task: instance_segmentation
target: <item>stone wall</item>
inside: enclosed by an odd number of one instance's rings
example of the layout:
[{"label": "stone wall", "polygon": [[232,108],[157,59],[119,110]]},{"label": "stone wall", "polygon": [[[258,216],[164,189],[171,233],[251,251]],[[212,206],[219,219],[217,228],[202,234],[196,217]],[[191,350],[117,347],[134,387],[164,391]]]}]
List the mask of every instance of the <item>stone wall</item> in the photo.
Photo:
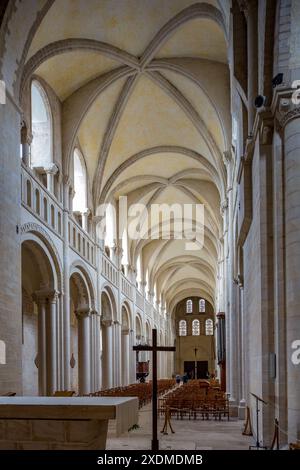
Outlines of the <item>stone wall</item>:
[{"label": "stone wall", "polygon": [[0,281],[1,285],[0,304],[0,339],[6,343],[6,364],[0,366],[0,381],[2,393],[10,391],[20,393],[22,385],[21,362],[21,351],[22,347],[21,328],[21,264],[19,227],[20,221],[20,142],[17,138],[20,134],[20,119],[18,110],[8,96],[5,105],[0,104],[0,137],[1,159],[0,184],[0,242],[1,264]]},{"label": "stone wall", "polygon": [[74,421],[54,420],[12,420],[0,420],[0,449],[5,450],[71,450],[75,449],[88,450],[97,450],[105,448],[107,433],[107,421],[85,420]]}]

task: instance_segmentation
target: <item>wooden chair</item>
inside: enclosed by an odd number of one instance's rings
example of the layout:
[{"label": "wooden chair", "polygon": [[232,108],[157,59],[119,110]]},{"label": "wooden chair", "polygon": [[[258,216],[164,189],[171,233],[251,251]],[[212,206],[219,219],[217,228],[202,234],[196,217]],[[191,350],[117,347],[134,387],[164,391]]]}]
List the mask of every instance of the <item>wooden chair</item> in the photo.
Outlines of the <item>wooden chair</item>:
[{"label": "wooden chair", "polygon": [[69,391],[66,390],[62,391],[55,391],[53,394],[54,397],[71,397],[75,395],[75,391]]},{"label": "wooden chair", "polygon": [[290,443],[289,446],[289,450],[300,450],[300,443]]}]

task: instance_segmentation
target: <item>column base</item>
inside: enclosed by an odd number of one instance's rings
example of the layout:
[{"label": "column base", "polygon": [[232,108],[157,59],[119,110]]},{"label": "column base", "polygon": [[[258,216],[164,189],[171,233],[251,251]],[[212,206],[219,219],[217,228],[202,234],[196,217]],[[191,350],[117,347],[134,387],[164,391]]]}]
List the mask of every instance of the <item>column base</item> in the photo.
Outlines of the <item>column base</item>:
[{"label": "column base", "polygon": [[229,413],[230,417],[238,417],[238,406],[236,400],[233,398],[229,398]]},{"label": "column base", "polygon": [[246,403],[244,399],[241,399],[238,408],[238,416],[240,420],[245,420],[246,410]]}]

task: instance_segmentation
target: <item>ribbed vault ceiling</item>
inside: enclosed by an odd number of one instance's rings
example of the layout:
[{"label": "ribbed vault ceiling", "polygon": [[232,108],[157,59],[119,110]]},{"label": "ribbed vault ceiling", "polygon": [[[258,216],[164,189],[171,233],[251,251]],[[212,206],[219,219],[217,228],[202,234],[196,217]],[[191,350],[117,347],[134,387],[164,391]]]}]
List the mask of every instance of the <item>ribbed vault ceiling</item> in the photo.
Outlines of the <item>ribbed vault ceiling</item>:
[{"label": "ribbed vault ceiling", "polygon": [[36,31],[28,54],[23,83],[33,74],[39,76],[49,84],[62,102],[63,118],[63,147],[65,172],[69,172],[69,163],[74,145],[79,145],[86,160],[94,211],[99,204],[127,195],[130,202],[142,202],[149,206],[154,203],[203,203],[205,207],[205,225],[204,246],[201,250],[189,251],[185,250],[185,240],[134,240],[129,243],[129,263],[135,265],[138,255],[142,255],[145,274],[148,269],[150,291],[156,285],[169,311],[180,300],[188,295],[202,295],[215,305],[218,267],[222,252],[223,225],[220,207],[225,198],[226,172],[222,154],[229,149],[230,135],[229,75],[227,61],[226,3],[215,0],[196,3],[192,0],[89,0],[88,4],[82,0],[56,0]]}]

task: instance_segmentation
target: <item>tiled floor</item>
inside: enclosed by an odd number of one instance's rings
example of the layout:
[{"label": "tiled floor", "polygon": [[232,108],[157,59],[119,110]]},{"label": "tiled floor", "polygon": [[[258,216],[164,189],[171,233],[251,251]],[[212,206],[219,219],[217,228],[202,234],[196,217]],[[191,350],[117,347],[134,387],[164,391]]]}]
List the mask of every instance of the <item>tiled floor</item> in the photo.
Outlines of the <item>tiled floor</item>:
[{"label": "tiled floor", "polygon": [[[160,419],[158,425],[158,429],[161,449],[194,450],[208,450],[212,449],[221,450],[247,450],[249,445],[252,444],[252,439],[242,435],[243,426],[244,422],[231,417],[229,422],[223,418],[222,422],[213,420],[205,421],[200,419],[196,420],[180,420],[172,419],[172,423],[175,433],[166,435],[159,433],[163,426],[164,420]],[[136,449],[145,450],[150,449],[151,437],[151,407],[148,405],[140,411],[139,428],[128,433],[118,438],[114,437],[113,426],[110,426],[107,444],[107,449],[116,449],[132,450]]]}]

